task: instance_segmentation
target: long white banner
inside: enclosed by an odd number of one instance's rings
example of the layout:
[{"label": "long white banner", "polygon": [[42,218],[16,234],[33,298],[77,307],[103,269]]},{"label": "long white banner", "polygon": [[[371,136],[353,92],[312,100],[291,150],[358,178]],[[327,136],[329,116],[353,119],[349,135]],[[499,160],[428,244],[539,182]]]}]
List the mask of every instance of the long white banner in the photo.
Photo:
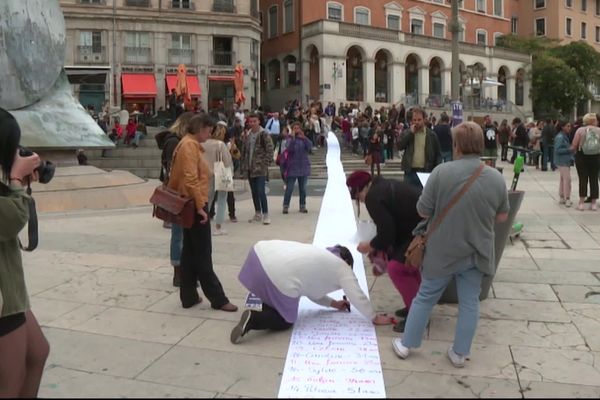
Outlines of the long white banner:
[{"label": "long white banner", "polygon": [[[385,389],[375,329],[372,322],[354,310],[349,313],[324,308],[303,297],[300,303],[299,316],[294,326],[281,383],[278,398],[342,398],[347,397],[386,398]],[[321,248],[340,244],[348,247],[352,252],[354,259],[354,272],[363,291],[368,294],[368,288],[361,254],[357,252],[356,225],[353,206],[346,184],[346,179],[340,157],[340,146],[335,134],[330,132],[327,139],[328,150],[326,160],[328,171],[328,180],[318,220],[313,243]],[[330,295],[336,299],[341,299],[344,294],[341,290]]]}]

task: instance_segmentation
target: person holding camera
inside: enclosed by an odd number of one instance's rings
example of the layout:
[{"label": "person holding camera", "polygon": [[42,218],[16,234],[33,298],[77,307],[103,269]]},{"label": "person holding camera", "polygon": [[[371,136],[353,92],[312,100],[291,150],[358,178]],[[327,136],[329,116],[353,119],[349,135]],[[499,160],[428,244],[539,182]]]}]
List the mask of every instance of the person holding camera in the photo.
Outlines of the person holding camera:
[{"label": "person holding camera", "polygon": [[29,199],[24,190],[29,181],[39,179],[37,170],[42,163],[38,155],[34,153],[28,156],[19,155],[20,128],[14,116],[0,108],[0,222],[0,252],[1,256],[0,261],[0,397],[24,397],[29,398],[37,396],[45,363],[49,353],[49,345],[30,307],[25,281],[18,235],[29,221]]}]

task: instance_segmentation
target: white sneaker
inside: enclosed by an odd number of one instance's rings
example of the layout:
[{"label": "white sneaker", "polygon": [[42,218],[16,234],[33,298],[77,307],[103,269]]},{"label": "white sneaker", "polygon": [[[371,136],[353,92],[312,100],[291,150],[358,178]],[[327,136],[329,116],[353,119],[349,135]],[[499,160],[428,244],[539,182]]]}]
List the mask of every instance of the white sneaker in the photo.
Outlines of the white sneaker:
[{"label": "white sneaker", "polygon": [[460,355],[455,352],[451,345],[448,349],[447,355],[452,364],[457,368],[463,368],[464,366],[465,360],[465,356]]},{"label": "white sneaker", "polygon": [[568,208],[572,207],[572,203],[573,204],[571,200],[568,199],[564,201],[566,202],[564,203],[567,208]]},{"label": "white sneaker", "polygon": [[249,223],[258,222],[262,221],[262,215],[257,213],[254,217],[248,220]]},{"label": "white sneaker", "polygon": [[395,353],[402,359],[406,359],[409,355],[410,354],[410,350],[409,348],[404,346],[401,341],[401,338],[394,338],[392,341],[393,348]]},{"label": "white sneaker", "polygon": [[264,214],[262,219],[263,225],[267,225],[271,224],[271,221],[268,215],[269,214]]},{"label": "white sneaker", "polygon": [[220,236],[227,235],[228,232],[225,229],[221,228],[222,229],[215,228],[212,233],[214,237],[215,236]]}]

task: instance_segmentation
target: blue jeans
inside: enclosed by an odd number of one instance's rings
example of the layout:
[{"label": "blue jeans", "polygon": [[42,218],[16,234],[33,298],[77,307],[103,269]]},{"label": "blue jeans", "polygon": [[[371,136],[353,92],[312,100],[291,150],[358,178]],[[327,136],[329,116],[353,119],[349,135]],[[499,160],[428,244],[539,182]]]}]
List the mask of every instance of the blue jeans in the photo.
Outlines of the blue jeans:
[{"label": "blue jeans", "polygon": [[221,191],[215,191],[215,181],[214,176],[211,179],[211,183],[209,188],[208,205],[212,205],[215,195],[217,196],[217,200],[215,206],[216,213],[215,218],[215,224],[222,225],[225,217],[225,210],[227,198],[227,192]]},{"label": "blue jeans", "polygon": [[479,317],[479,298],[483,273],[474,266],[453,275],[432,279],[423,278],[417,294],[411,305],[402,340],[403,345],[410,348],[420,347],[423,335],[433,307],[438,301],[453,277],[455,277],[458,297],[458,317],[455,332],[453,350],[460,355],[469,355],[473,338],[475,333]]},{"label": "blue jeans", "polygon": [[249,178],[249,183],[252,195],[252,198],[256,214],[268,214],[268,207],[267,198],[265,190],[266,180],[266,176],[258,176],[260,177]]},{"label": "blue jeans", "polygon": [[171,227],[170,252],[171,266],[180,266],[181,257],[183,244],[183,229],[180,225],[172,224]]},{"label": "blue jeans", "polygon": [[306,188],[308,177],[306,176],[302,176],[298,177],[288,177],[286,180],[286,190],[284,195],[283,206],[284,208],[288,208],[290,203],[291,198],[294,188],[296,179],[298,181],[299,193],[299,205],[300,209],[306,208]]},{"label": "blue jeans", "polygon": [[552,170],[556,169],[556,166],[554,162],[554,146],[548,144],[542,143],[543,148],[542,146],[543,151],[542,156],[542,170],[547,170],[548,161],[549,162],[550,162]]},{"label": "blue jeans", "polygon": [[441,154],[442,162],[448,162],[453,160],[453,154],[452,150],[448,151],[441,151]]}]

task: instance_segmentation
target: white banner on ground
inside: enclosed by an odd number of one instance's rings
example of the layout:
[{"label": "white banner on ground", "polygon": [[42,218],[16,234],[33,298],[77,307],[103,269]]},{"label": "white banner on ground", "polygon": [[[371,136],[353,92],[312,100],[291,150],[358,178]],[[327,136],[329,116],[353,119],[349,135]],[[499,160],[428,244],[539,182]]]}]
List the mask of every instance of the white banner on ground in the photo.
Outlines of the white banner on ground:
[{"label": "white banner on ground", "polygon": [[[300,303],[299,316],[293,330],[278,397],[283,398],[386,398],[385,389],[375,329],[372,322],[353,309],[348,313],[322,307],[303,297]],[[354,258],[354,272],[363,291],[368,295],[368,288],[361,254],[357,252],[356,225],[353,205],[346,184],[346,178],[340,158],[340,146],[335,134],[330,132],[327,139],[328,150],[326,159],[328,172],[328,180],[318,220],[313,243],[320,247],[327,247],[339,244],[346,246],[351,250]],[[341,299],[343,295],[342,290],[329,295],[336,299]]]}]

